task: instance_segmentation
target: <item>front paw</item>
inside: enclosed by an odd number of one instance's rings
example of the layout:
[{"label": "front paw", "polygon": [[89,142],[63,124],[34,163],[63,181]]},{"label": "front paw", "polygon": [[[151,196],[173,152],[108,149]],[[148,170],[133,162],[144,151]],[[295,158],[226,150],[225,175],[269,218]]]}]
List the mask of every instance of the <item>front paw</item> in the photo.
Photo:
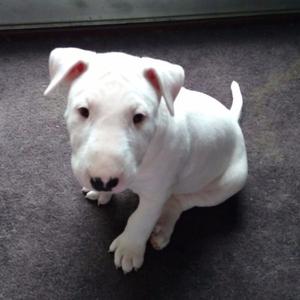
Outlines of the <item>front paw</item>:
[{"label": "front paw", "polygon": [[145,243],[143,244],[138,244],[127,236],[125,232],[124,232],[116,238],[112,243],[109,248],[109,252],[114,252],[114,263],[117,268],[121,267],[124,273],[127,273],[133,270],[138,270],[142,266],[144,258],[145,247]]},{"label": "front paw", "polygon": [[83,187],[82,192],[85,196],[85,198],[89,200],[96,201],[97,199],[97,202],[98,206],[107,204],[110,200],[112,196],[112,193],[107,192],[103,192],[89,191],[88,189],[84,188]]}]

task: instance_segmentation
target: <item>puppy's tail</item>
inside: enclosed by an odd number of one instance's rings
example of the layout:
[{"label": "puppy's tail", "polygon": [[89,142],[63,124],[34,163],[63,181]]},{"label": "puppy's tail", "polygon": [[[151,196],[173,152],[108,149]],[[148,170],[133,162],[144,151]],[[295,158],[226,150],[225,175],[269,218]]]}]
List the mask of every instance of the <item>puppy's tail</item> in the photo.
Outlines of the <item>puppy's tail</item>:
[{"label": "puppy's tail", "polygon": [[236,81],[233,81],[231,85],[232,94],[233,98],[232,106],[231,106],[230,110],[232,114],[236,119],[237,121],[240,119],[242,107],[243,105],[243,100],[239,85]]}]

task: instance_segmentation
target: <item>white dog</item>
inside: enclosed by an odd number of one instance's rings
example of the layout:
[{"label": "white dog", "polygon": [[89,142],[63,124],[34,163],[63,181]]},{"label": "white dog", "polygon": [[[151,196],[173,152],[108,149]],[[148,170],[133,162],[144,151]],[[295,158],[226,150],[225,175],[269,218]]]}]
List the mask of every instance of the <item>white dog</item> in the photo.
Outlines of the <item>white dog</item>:
[{"label": "white dog", "polygon": [[168,244],[175,225],[182,212],[196,206],[212,206],[220,204],[243,188],[247,175],[247,157],[243,135],[238,122],[242,106],[242,98],[238,83],[232,82],[233,103],[230,111],[216,100],[205,94],[183,88],[184,72],[183,67],[160,60],[133,56],[122,53],[108,53],[100,54],[75,48],[57,48],[51,52],[49,62],[51,81],[45,92],[45,96],[62,83],[66,83],[68,90],[68,101],[65,117],[72,147],[72,170],[90,199],[97,199],[98,204],[106,204],[113,194],[129,188],[139,195],[139,204],[135,212],[130,216],[126,228],[111,244],[109,250],[114,253],[114,263],[125,272],[140,268],[143,262],[146,243],[149,238],[154,249],[162,249]]}]

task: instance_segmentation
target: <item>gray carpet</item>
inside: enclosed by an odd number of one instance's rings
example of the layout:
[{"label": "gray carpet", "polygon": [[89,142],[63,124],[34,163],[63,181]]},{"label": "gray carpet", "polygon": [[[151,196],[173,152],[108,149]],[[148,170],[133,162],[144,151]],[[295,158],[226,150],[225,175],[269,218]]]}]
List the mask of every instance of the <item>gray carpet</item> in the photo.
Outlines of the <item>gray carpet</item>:
[{"label": "gray carpet", "polygon": [[[0,299],[237,299],[300,299],[299,270],[299,198],[300,142],[300,21],[296,18],[279,20],[223,22],[151,27],[105,29],[89,31],[77,31],[10,35],[6,34],[0,36],[0,285]],[[59,46],[74,46],[100,51],[122,51],[165,59],[181,64],[186,69],[186,86],[209,94],[229,106],[231,102],[230,84],[233,79],[239,82],[244,96],[244,109],[242,123],[249,155],[249,178],[245,189],[222,205],[212,208],[197,208],[185,213],[178,223],[171,243],[164,251],[157,252],[148,247],[143,268],[139,271],[125,276],[114,268],[112,255],[107,252],[109,244],[123,229],[129,215],[136,207],[136,199],[129,193],[115,199],[105,207],[98,208],[94,203],[85,200],[71,172],[69,146],[63,116],[65,101],[62,97],[45,99],[42,94],[48,82],[47,59],[51,49]]]}]

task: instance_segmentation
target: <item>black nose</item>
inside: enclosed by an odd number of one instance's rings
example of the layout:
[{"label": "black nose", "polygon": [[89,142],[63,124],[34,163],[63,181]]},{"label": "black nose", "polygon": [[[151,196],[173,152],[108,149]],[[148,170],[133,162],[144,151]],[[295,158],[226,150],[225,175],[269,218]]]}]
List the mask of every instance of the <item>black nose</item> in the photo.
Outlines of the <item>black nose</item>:
[{"label": "black nose", "polygon": [[99,177],[93,177],[95,178],[91,178],[90,182],[93,188],[98,191],[111,191],[112,189],[113,188],[118,185],[119,179],[117,178],[110,178],[108,182],[105,185],[103,182],[101,178]]},{"label": "black nose", "polygon": [[104,187],[103,180],[102,182],[101,178],[97,177],[93,178],[91,178],[90,182],[93,188],[98,191],[103,191]]},{"label": "black nose", "polygon": [[119,181],[118,178],[109,178],[111,179],[107,182],[106,187],[107,190],[111,190],[113,188],[117,186]]}]

